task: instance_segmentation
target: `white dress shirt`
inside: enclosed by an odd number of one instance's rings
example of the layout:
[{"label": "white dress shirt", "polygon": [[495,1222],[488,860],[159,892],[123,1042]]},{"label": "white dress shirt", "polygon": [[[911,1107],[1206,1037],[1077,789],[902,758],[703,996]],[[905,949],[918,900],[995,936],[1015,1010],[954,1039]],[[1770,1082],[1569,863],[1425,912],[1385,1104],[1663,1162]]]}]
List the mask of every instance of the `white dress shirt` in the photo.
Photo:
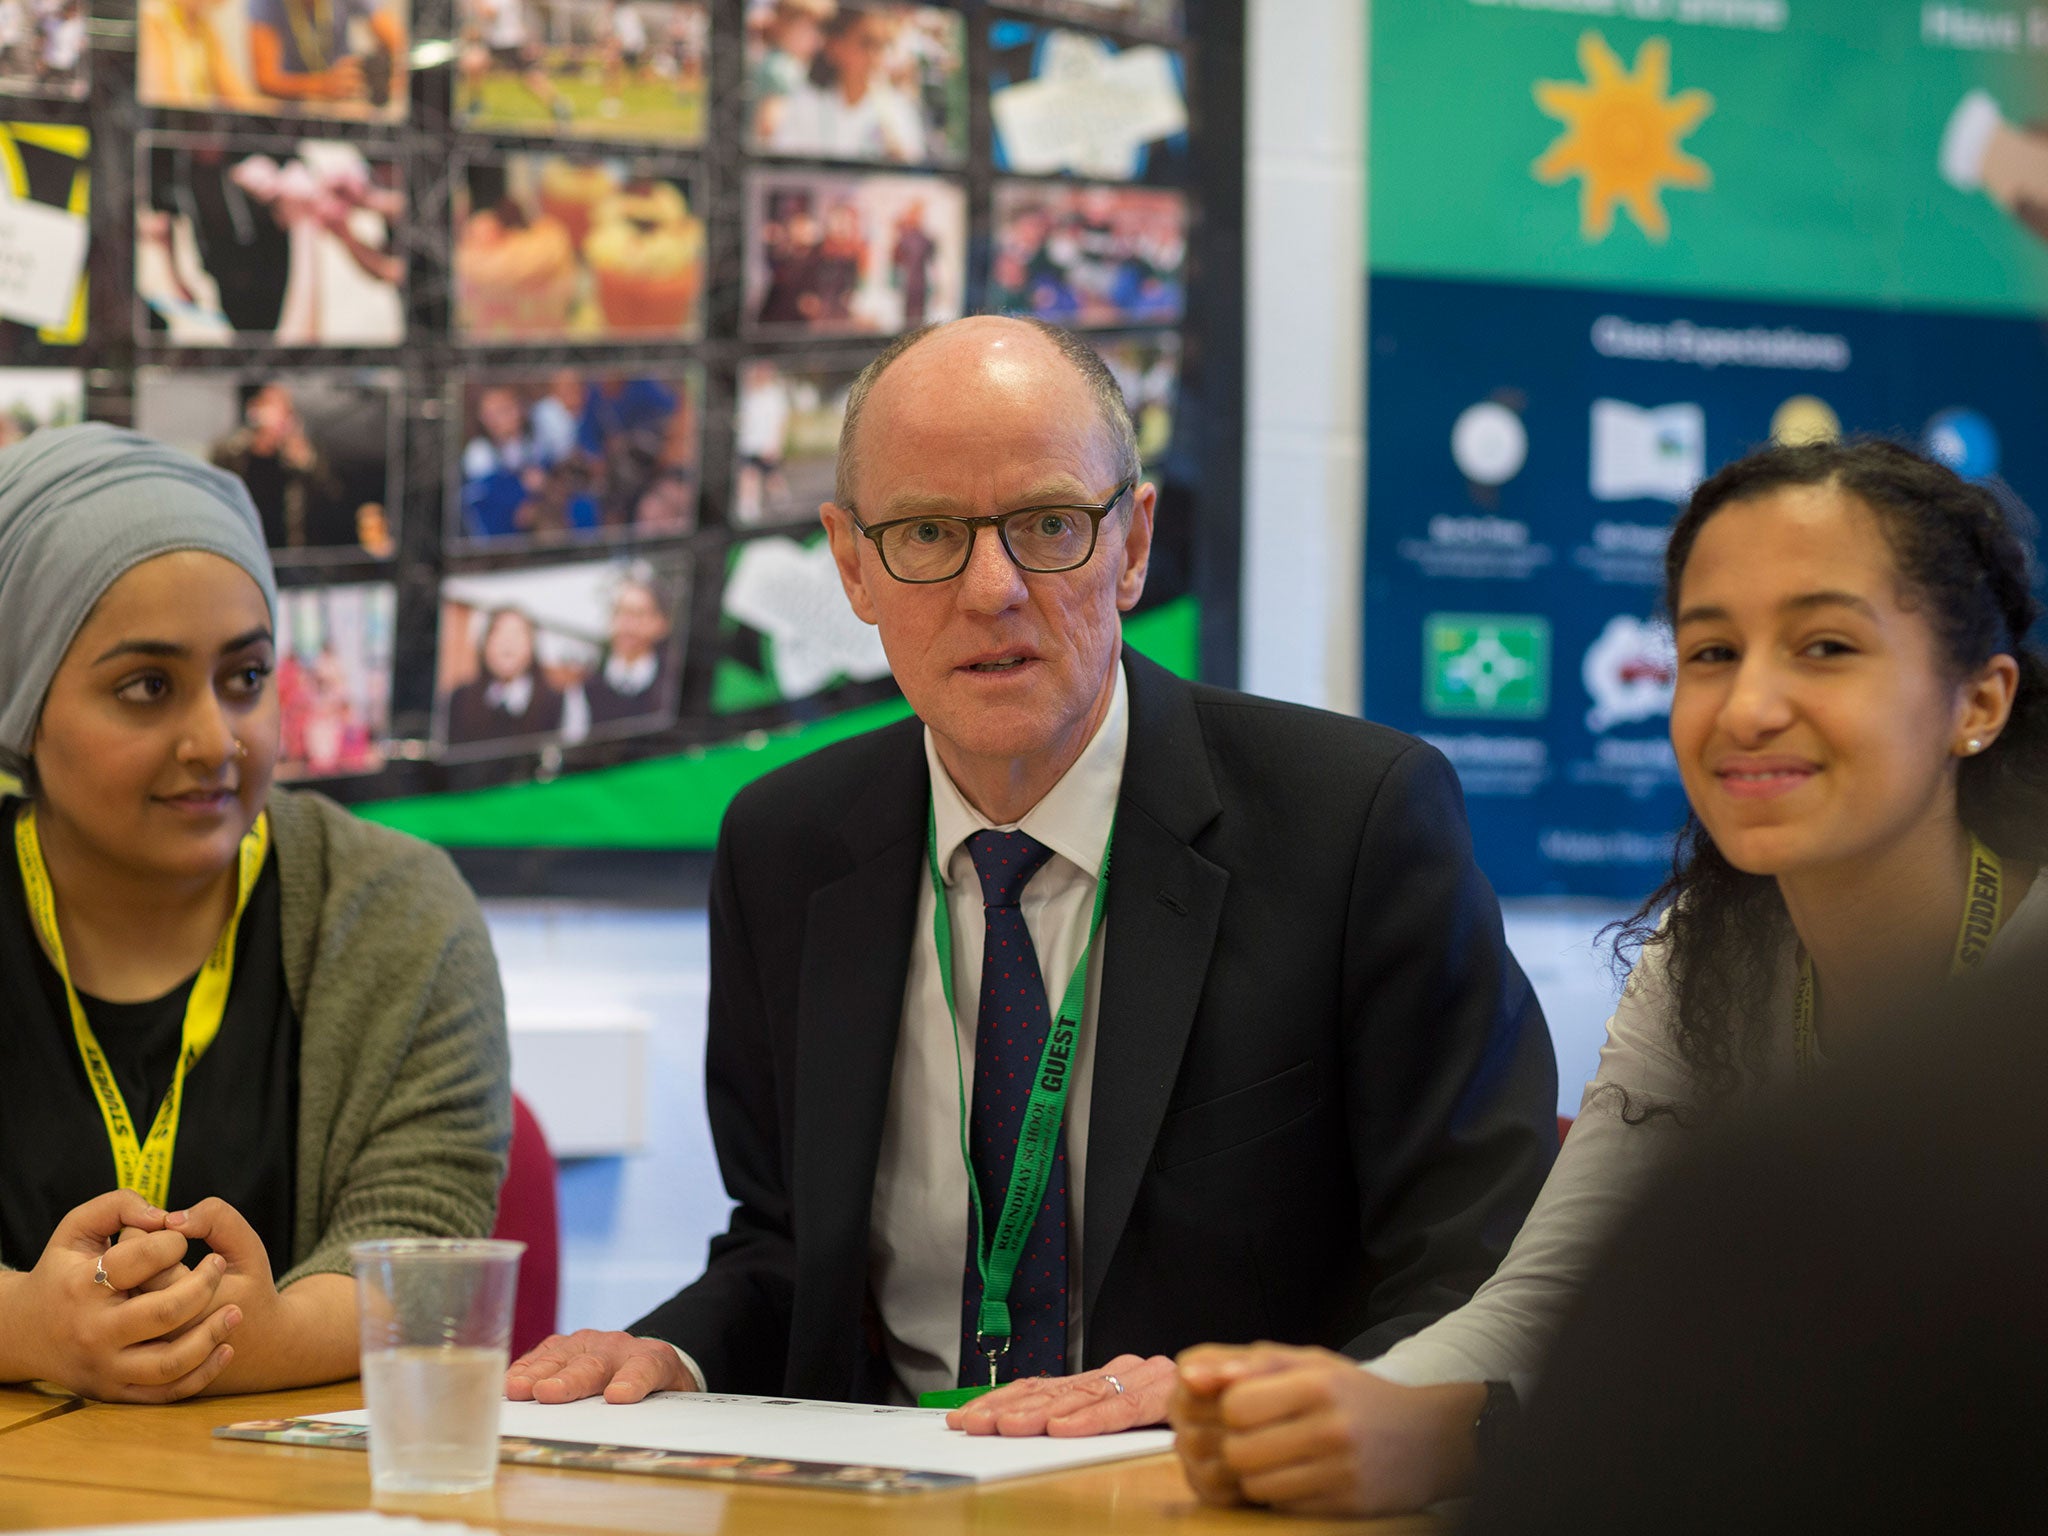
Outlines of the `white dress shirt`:
[{"label": "white dress shirt", "polygon": [[[913,942],[871,1210],[868,1266],[893,1376],[892,1399],[912,1403],[920,1393],[957,1386],[964,1276],[970,1220],[968,1180],[961,1154],[961,1084],[972,1081],[985,924],[979,879],[964,843],[974,832],[997,826],[971,806],[945,772],[928,728],[925,743],[941,869],[951,922],[957,1025],[949,1018],[932,934],[935,899],[927,866],[919,878]],[[1027,883],[1019,904],[1040,963],[1049,1001],[1055,1008],[1088,941],[1097,881],[1120,793],[1128,731],[1127,686],[1119,663],[1106,716],[1074,764],[1021,821],[998,829],[1024,831],[1054,854]],[[1064,1120],[1068,1174],[1068,1368],[1078,1370],[1082,1356],[1081,1255],[1088,1125],[1102,967],[1107,935],[1106,919],[1090,951],[1084,1011],[1071,1071]],[[694,1358],[676,1348],[699,1390],[710,1389]]]},{"label": "white dress shirt", "polygon": [[[961,1154],[961,1081],[972,1082],[985,924],[981,887],[965,842],[975,832],[996,826],[971,806],[946,774],[928,729],[924,744],[932,785],[939,857],[951,923],[957,1025],[949,1018],[932,933],[934,898],[928,870],[920,879],[912,953],[871,1210],[869,1253],[871,1287],[880,1312],[895,1389],[901,1401],[958,1385],[963,1277],[970,1223],[968,1178]],[[1128,727],[1126,683],[1119,664],[1106,717],[1073,766],[1020,821],[999,830],[1021,830],[1054,854],[1024,888],[1019,905],[1038,957],[1049,1001],[1055,1008],[1087,943],[1098,877],[1120,794]],[[1081,1360],[1081,1241],[1096,1025],[1107,921],[1089,953],[1086,999],[1064,1118],[1068,1175],[1069,1367]]]}]

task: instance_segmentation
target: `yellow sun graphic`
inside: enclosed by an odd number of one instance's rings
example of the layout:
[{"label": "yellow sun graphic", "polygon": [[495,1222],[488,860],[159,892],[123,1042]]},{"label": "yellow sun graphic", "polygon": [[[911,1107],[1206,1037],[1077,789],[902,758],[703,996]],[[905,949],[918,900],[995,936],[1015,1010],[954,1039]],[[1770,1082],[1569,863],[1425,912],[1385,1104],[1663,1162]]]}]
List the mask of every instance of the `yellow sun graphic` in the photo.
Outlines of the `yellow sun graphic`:
[{"label": "yellow sun graphic", "polygon": [[1714,109],[1713,96],[1697,88],[1669,97],[1669,44],[1662,38],[1647,39],[1638,51],[1632,75],[1598,32],[1589,30],[1579,39],[1578,58],[1586,82],[1538,81],[1533,92],[1541,111],[1565,124],[1565,130],[1532,165],[1532,173],[1545,184],[1556,184],[1573,175],[1581,177],[1581,234],[1588,243],[1603,240],[1612,230],[1616,202],[1623,204],[1646,236],[1660,243],[1668,236],[1668,220],[1659,195],[1662,186],[1701,188],[1711,184],[1710,167],[1677,147]]}]

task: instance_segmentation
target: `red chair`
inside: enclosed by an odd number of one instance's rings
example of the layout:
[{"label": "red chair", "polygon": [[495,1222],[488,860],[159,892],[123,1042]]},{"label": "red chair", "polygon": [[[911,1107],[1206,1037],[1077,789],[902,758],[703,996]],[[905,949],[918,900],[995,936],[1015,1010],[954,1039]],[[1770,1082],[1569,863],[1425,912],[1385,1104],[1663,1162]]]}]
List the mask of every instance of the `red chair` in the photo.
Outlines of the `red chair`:
[{"label": "red chair", "polygon": [[521,1240],[528,1246],[520,1261],[510,1350],[514,1359],[557,1330],[560,1240],[556,1164],[539,1123],[524,1101],[513,1095],[514,1124],[506,1176],[501,1187],[498,1215],[492,1237]]}]

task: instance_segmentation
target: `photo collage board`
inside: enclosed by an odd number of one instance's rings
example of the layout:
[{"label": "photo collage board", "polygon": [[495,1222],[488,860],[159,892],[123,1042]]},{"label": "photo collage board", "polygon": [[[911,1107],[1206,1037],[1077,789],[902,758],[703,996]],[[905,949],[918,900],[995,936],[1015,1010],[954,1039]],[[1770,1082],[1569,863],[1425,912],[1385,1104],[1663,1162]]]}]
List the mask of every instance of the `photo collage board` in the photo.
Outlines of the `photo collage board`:
[{"label": "photo collage board", "polygon": [[[848,609],[818,525],[849,385],[903,330],[976,312],[1027,314],[1085,331],[1126,390],[1147,467],[1181,517],[1207,515],[1174,425],[1186,357],[1200,354],[1200,190],[1191,168],[1200,13],[1231,0],[1052,0],[1016,5],[859,0],[135,0],[0,0],[0,248],[36,253],[0,279],[0,446],[43,426],[96,418],[135,427],[237,474],[251,490],[280,574],[281,774],[356,801],[399,801],[668,757],[895,696],[878,640]],[[1146,607],[1188,596],[1193,539],[1167,533]],[[560,842],[508,828],[505,846]]]}]

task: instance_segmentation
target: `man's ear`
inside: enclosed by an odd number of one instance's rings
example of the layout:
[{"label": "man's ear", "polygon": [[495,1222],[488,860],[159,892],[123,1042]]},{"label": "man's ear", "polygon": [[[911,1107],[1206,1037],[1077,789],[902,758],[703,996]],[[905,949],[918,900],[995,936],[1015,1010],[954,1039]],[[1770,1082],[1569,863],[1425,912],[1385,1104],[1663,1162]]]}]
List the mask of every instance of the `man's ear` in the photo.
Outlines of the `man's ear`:
[{"label": "man's ear", "polygon": [[868,585],[862,558],[862,546],[868,542],[855,525],[852,513],[828,501],[820,506],[820,516],[827,533],[838,573],[852,609],[862,621],[871,625],[877,624],[877,614]]},{"label": "man's ear", "polygon": [[1156,487],[1148,481],[1140,481],[1131,493],[1131,510],[1118,530],[1124,561],[1117,587],[1117,605],[1120,611],[1130,612],[1142,596],[1149,562],[1156,502]]}]

